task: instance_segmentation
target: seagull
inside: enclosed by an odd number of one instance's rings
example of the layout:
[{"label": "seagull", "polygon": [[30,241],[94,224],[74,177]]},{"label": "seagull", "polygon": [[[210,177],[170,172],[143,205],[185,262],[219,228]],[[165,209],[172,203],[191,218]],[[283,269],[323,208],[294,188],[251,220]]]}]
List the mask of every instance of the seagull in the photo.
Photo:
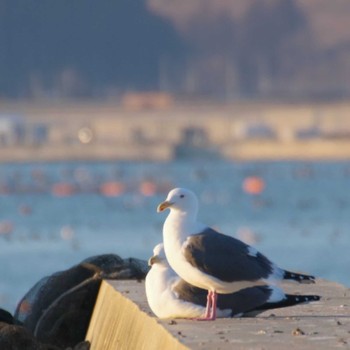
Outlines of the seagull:
[{"label": "seagull", "polygon": [[205,316],[200,320],[216,320],[217,293],[224,294],[233,293],[245,288],[263,284],[272,284],[284,280],[291,280],[303,283],[314,283],[316,277],[287,271],[279,267],[254,248],[233,237],[221,233],[197,221],[198,205],[198,199],[192,191],[182,188],[176,188],[170,191],[165,201],[157,207],[158,213],[170,208],[170,212],[165,221],[163,228],[163,239],[165,254],[170,265],[176,273],[188,283],[208,291]]},{"label": "seagull", "polygon": [[[153,312],[157,317],[162,319],[177,318],[186,318],[195,319],[204,317],[206,309],[206,290],[192,286],[178,276],[170,266],[165,255],[163,243],[156,245],[153,251],[153,255],[149,260],[149,264],[151,268],[146,277],[145,281],[145,285],[147,300],[150,307]],[[234,293],[226,294],[218,294],[218,300],[217,317],[237,317],[255,315],[268,309],[290,306],[320,300],[319,296],[313,295],[295,295],[285,294],[279,287],[265,285],[246,288]]]}]

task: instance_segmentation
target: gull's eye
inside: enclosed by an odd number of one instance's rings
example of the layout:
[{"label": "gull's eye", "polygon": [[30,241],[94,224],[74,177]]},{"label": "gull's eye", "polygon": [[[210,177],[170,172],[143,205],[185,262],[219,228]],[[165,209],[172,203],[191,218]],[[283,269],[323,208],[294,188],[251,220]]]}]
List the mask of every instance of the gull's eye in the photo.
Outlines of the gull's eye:
[{"label": "gull's eye", "polygon": [[181,193],[180,198],[184,198],[185,196],[186,195],[182,194]]}]

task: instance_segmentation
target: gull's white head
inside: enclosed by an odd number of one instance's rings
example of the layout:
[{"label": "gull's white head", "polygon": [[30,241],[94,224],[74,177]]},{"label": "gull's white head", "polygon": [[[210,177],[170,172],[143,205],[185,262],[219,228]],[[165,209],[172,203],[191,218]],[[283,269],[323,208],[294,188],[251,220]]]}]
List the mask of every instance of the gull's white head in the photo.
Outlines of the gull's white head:
[{"label": "gull's white head", "polygon": [[155,264],[160,264],[166,266],[168,266],[168,264],[165,253],[163,243],[160,243],[154,247],[153,252],[153,256],[148,260],[148,264],[149,266],[153,266]]},{"label": "gull's white head", "polygon": [[161,212],[168,208],[172,211],[188,214],[196,216],[198,209],[198,201],[196,195],[191,191],[187,189],[183,188],[176,188],[171,190],[168,195],[165,201],[160,204],[157,209],[158,212]]}]

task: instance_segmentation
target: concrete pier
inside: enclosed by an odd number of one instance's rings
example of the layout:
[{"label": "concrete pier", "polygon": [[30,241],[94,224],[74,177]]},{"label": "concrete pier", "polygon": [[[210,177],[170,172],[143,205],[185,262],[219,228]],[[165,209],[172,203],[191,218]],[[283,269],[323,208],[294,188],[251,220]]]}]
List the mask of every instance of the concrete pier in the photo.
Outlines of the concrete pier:
[{"label": "concrete pier", "polygon": [[91,350],[130,349],[193,349],[197,350],[230,349],[317,349],[350,348],[350,290],[339,284],[318,279],[317,284],[309,285],[287,284],[282,286],[287,292],[305,294],[318,294],[322,296],[321,301],[308,304],[285,308],[268,310],[253,318],[218,319],[212,322],[202,322],[190,320],[159,320],[153,315],[148,306],[145,294],[143,282],[127,281],[105,281],[102,285],[87,334],[87,339],[91,341]]}]

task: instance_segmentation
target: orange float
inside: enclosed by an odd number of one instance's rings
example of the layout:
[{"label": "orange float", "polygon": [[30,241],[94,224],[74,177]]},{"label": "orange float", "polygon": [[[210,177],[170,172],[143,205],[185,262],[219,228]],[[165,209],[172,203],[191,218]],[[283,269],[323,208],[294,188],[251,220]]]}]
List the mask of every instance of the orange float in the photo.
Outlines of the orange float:
[{"label": "orange float", "polygon": [[265,182],[261,177],[255,176],[250,176],[246,178],[245,178],[243,182],[243,190],[247,193],[252,195],[256,195],[260,194],[264,191],[265,187]]},{"label": "orange float", "polygon": [[125,190],[125,187],[123,183],[115,181],[104,182],[100,187],[100,193],[105,196],[110,197],[115,197],[119,196],[123,194]]},{"label": "orange float", "polygon": [[60,197],[68,196],[72,195],[75,191],[75,187],[71,184],[61,182],[63,183],[57,183],[52,186],[52,191],[53,195]]},{"label": "orange float", "polygon": [[140,184],[139,189],[140,193],[145,196],[151,196],[155,195],[157,191],[157,187],[155,183],[151,181],[144,181]]}]

